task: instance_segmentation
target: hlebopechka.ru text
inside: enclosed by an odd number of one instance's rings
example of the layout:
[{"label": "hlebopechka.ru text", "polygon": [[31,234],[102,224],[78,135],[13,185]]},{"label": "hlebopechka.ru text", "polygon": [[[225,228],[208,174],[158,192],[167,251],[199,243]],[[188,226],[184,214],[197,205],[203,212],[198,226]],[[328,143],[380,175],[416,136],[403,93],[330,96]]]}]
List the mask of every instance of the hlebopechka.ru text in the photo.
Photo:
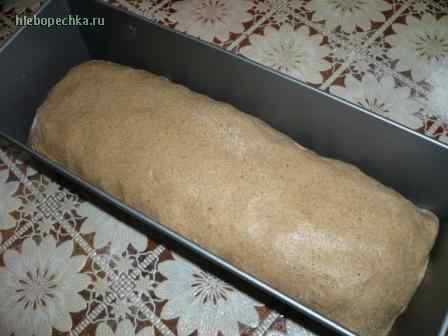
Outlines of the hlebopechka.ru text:
[{"label": "hlebopechka.ru text", "polygon": [[69,15],[65,17],[39,17],[35,15],[31,16],[16,16],[16,26],[44,26],[48,27],[61,26],[104,26],[105,22],[104,18],[95,17],[91,18],[82,17],[78,15]]}]

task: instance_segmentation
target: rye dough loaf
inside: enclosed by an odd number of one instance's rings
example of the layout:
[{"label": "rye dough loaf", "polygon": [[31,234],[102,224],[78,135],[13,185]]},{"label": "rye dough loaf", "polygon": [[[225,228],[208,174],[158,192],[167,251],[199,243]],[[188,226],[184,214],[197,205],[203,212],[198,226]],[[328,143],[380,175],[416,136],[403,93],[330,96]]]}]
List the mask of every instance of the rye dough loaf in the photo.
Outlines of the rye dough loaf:
[{"label": "rye dough loaf", "polygon": [[397,316],[405,309],[423,277],[438,228],[438,219],[433,213],[418,208],[398,193],[367,176],[353,165],[319,156],[261,121],[227,104],[216,101],[150,73],[103,61],[92,61],[73,68],[53,89],[40,109],[30,139],[34,148],[135,208],[158,219],[162,223],[251,274],[363,336],[379,336],[387,334]]}]

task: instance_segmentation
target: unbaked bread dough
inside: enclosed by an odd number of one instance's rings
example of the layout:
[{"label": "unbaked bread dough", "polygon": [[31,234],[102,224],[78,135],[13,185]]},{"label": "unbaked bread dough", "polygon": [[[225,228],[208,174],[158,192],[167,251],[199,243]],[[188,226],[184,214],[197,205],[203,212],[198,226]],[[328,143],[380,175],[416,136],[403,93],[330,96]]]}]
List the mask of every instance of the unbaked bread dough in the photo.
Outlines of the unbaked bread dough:
[{"label": "unbaked bread dough", "polygon": [[381,336],[387,333],[396,318],[407,305],[423,277],[438,228],[438,219],[433,213],[418,208],[395,191],[370,178],[353,165],[322,157],[306,149],[261,121],[234,108],[144,71],[102,61],[91,61],[74,68],[50,93],[46,101],[38,110],[38,118],[30,138],[34,148],[135,208],[158,219],[162,223],[251,274],[363,336]]}]

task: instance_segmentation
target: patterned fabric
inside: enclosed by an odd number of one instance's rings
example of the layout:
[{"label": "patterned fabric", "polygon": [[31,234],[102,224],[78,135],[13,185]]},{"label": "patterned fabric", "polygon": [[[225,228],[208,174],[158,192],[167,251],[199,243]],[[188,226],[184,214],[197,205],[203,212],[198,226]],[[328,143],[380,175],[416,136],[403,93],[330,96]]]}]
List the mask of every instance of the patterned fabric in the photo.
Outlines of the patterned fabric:
[{"label": "patterned fabric", "polygon": [[[195,265],[53,181],[33,168],[22,154],[6,143],[0,145],[0,308],[0,326],[2,334],[20,336],[24,335],[171,336],[193,335],[202,336],[252,335],[257,336],[313,336],[311,332],[288,320],[222,280]],[[312,86],[348,100],[438,140],[448,143],[448,115],[445,88],[448,75],[448,4],[443,1],[421,0],[103,0],[221,47],[305,82]],[[0,15],[0,47],[15,30],[15,15],[33,14],[44,1],[38,0],[4,0]]]}]

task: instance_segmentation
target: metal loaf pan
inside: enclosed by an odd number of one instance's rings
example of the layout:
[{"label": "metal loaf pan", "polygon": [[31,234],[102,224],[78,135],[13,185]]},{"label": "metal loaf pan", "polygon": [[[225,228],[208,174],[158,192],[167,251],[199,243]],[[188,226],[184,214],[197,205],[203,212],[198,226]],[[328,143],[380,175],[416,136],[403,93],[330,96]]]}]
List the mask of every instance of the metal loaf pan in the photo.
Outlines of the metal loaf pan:
[{"label": "metal loaf pan", "polygon": [[139,223],[139,227],[159,235],[164,242],[170,242],[194,258],[209,265],[211,269],[274,306],[287,315],[309,326],[320,335],[356,335],[340,325],[240,270],[155,221],[122,203],[30,149],[26,142],[36,108],[43,102],[50,88],[59,81],[71,67],[90,59],[104,59],[148,70],[216,99],[230,103],[243,111],[251,113],[310,148],[325,156],[337,158],[355,164],[369,175],[394,188],[418,205],[433,210],[442,220],[440,234],[433,252],[428,272],[422,284],[407,310],[396,322],[391,336],[445,336],[448,296],[448,233],[446,227],[448,216],[448,146],[441,144],[345,101],[317,90],[287,76],[282,75],[225,51],[96,0],[49,0],[37,14],[41,17],[55,17],[78,14],[84,17],[105,17],[105,27],[23,27],[0,50],[0,133],[4,139],[29,154],[36,163],[74,187],[87,192],[101,203]]}]

